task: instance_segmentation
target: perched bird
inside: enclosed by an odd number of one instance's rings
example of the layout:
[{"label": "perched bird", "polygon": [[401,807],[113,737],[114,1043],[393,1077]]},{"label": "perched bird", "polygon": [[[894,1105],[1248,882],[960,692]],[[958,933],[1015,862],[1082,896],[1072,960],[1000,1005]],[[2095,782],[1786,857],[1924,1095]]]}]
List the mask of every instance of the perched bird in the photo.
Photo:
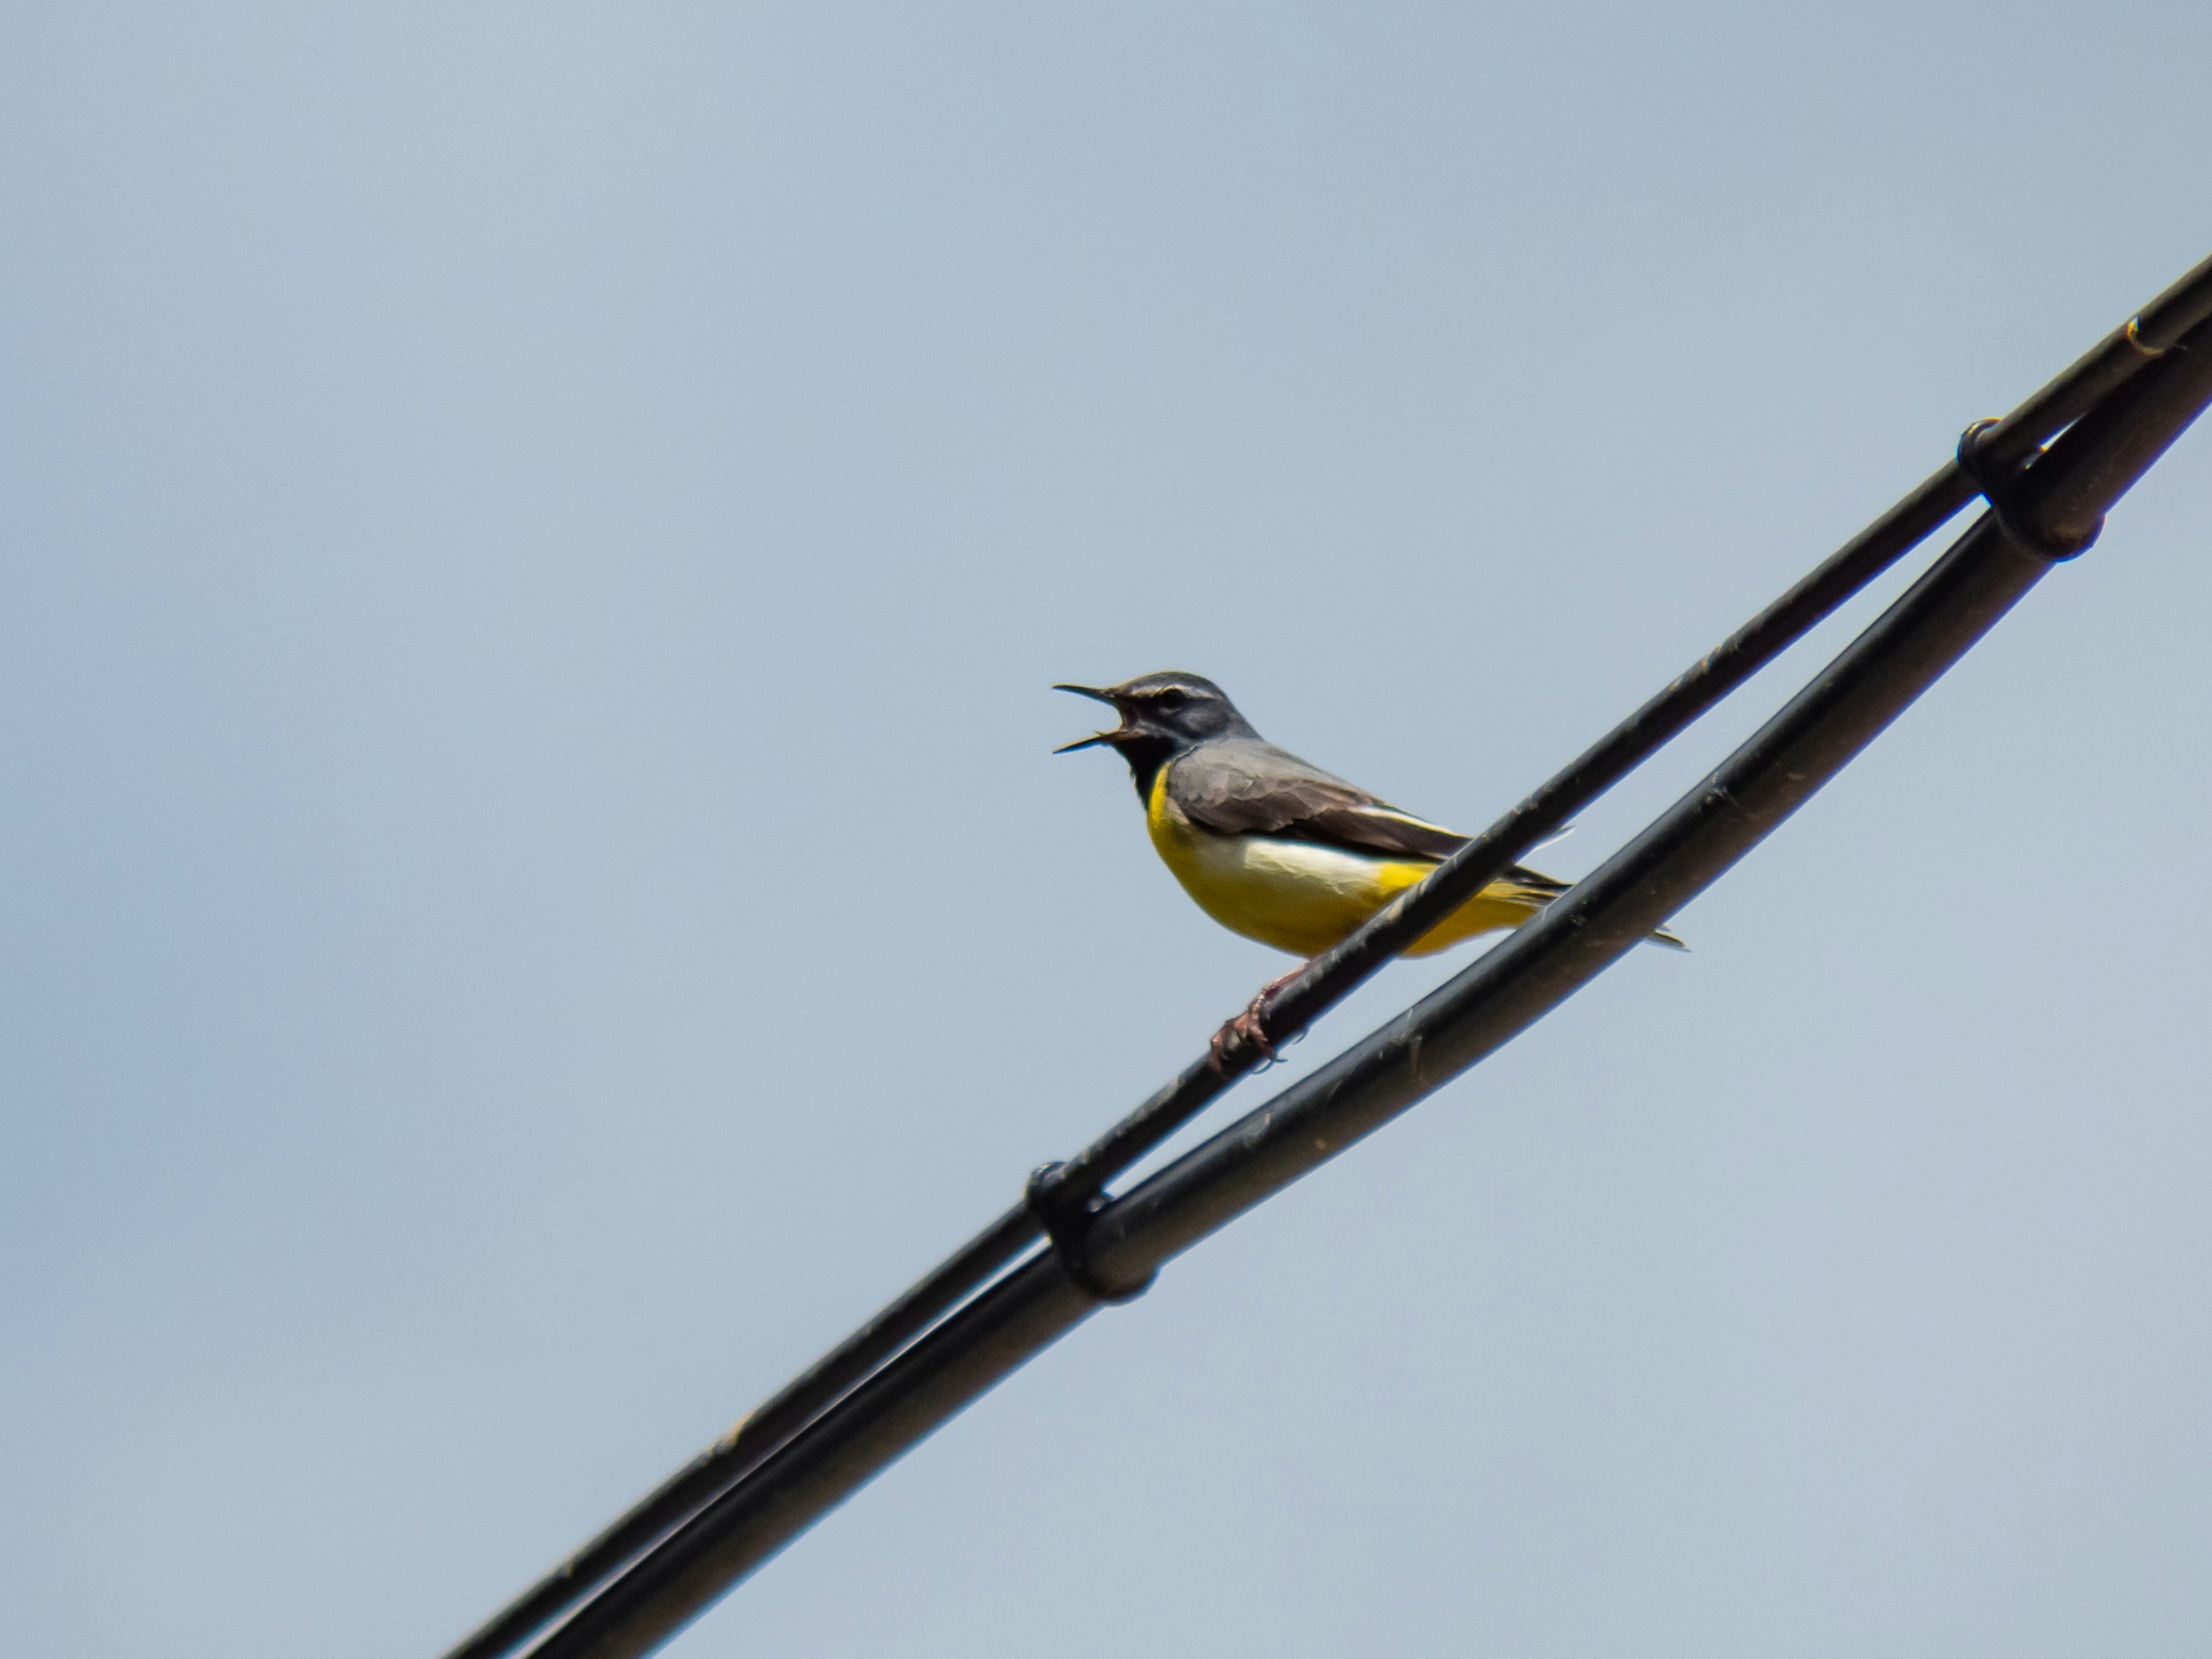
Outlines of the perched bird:
[{"label": "perched bird", "polygon": [[[1264,740],[1216,684],[1195,674],[1165,671],[1101,689],[1066,684],[1054,688],[1106,702],[1117,711],[1121,724],[1054,752],[1110,745],[1128,763],[1158,854],[1202,910],[1233,932],[1301,957],[1317,956],[1347,936],[1399,893],[1418,883],[1468,838],[1407,812]],[[1516,864],[1408,949],[1407,955],[1428,955],[1483,932],[1518,927],[1565,890],[1567,884]],[[1257,1020],[1268,996],[1296,974],[1271,984],[1215,1041],[1217,1058],[1235,1034],[1267,1051]],[[1680,941],[1662,932],[1655,939],[1679,946]]]}]

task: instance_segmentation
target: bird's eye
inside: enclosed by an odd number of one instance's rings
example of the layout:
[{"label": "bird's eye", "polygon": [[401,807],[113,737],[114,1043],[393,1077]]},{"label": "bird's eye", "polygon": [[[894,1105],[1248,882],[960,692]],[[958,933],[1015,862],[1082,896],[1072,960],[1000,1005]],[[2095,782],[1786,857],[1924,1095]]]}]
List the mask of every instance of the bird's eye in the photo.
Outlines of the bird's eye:
[{"label": "bird's eye", "polygon": [[1155,707],[1163,713],[1173,713],[1183,707],[1188,701],[1187,695],[1179,690],[1167,689],[1156,695]]}]

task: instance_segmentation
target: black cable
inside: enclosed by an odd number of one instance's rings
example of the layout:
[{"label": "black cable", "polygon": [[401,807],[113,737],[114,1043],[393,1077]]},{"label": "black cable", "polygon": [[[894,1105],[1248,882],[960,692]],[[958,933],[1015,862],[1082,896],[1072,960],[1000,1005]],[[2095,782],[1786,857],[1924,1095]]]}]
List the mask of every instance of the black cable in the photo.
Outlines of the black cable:
[{"label": "black cable", "polygon": [[[1084,1230],[1081,1253],[1114,1283],[1134,1281],[1387,1122],[1510,1040],[1621,957],[1781,824],[1980,639],[2054,565],[2033,548],[2083,542],[2115,501],[2212,400],[2212,326],[2094,410],[2022,475],[2016,500],[2029,534],[2016,539],[1995,511],[1984,514],[1917,581],[1747,743],[1596,872],[1421,1003],[1097,1212]],[[1097,1305],[1048,1252],[1038,1255],[956,1314],[814,1422],[623,1575],[538,1649],[539,1659],[638,1659],[920,1439],[1093,1311]]]},{"label": "black cable", "polygon": [[[1595,744],[1340,945],[1313,963],[1264,1010],[1261,1026],[1271,1045],[1295,1036],[1909,552],[1995,479],[2008,480],[2055,434],[2114,397],[2212,313],[2212,259],[2207,259],[1999,422],[1974,428],[1955,458]],[[1084,1251],[1105,1186],[1214,1101],[1261,1058],[1249,1047],[1196,1062],[1075,1158],[1037,1171],[1019,1206],[1007,1212],[447,1656],[445,1659],[502,1659],[592,1593],[634,1558],[735,1484],[1042,1237],[1050,1236],[1069,1275],[1096,1297],[1119,1299],[1141,1289],[1150,1277],[1106,1272]]]}]

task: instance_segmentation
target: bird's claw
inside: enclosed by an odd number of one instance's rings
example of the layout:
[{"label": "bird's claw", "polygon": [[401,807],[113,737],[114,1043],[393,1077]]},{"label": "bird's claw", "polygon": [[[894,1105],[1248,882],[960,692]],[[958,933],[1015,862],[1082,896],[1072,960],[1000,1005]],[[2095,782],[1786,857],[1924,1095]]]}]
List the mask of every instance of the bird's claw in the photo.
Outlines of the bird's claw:
[{"label": "bird's claw", "polygon": [[1276,1048],[1267,1036],[1262,1021],[1273,986],[1255,996],[1245,1010],[1222,1026],[1211,1040],[1210,1064],[1216,1072],[1226,1074],[1239,1053],[1245,1048],[1256,1049],[1265,1063],[1271,1063],[1279,1058]]},{"label": "bird's claw", "polygon": [[[1224,1024],[1212,1040],[1209,1062],[1216,1072],[1226,1075],[1243,1050],[1255,1049],[1261,1057],[1261,1070],[1279,1060],[1278,1044],[1267,1036],[1263,1018],[1276,996],[1299,977],[1305,969],[1304,964],[1263,986],[1242,1013]],[[1283,1039],[1284,1045],[1297,1040],[1304,1034],[1302,1030]]]}]

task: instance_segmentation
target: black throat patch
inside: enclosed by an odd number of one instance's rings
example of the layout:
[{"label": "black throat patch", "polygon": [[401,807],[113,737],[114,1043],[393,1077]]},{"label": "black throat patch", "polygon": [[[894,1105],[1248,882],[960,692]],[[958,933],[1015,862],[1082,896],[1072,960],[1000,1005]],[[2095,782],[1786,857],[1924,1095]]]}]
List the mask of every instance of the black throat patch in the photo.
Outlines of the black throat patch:
[{"label": "black throat patch", "polygon": [[1149,807],[1152,787],[1162,768],[1183,745],[1164,737],[1138,735],[1116,743],[1115,746],[1129,766],[1139,799]]}]

